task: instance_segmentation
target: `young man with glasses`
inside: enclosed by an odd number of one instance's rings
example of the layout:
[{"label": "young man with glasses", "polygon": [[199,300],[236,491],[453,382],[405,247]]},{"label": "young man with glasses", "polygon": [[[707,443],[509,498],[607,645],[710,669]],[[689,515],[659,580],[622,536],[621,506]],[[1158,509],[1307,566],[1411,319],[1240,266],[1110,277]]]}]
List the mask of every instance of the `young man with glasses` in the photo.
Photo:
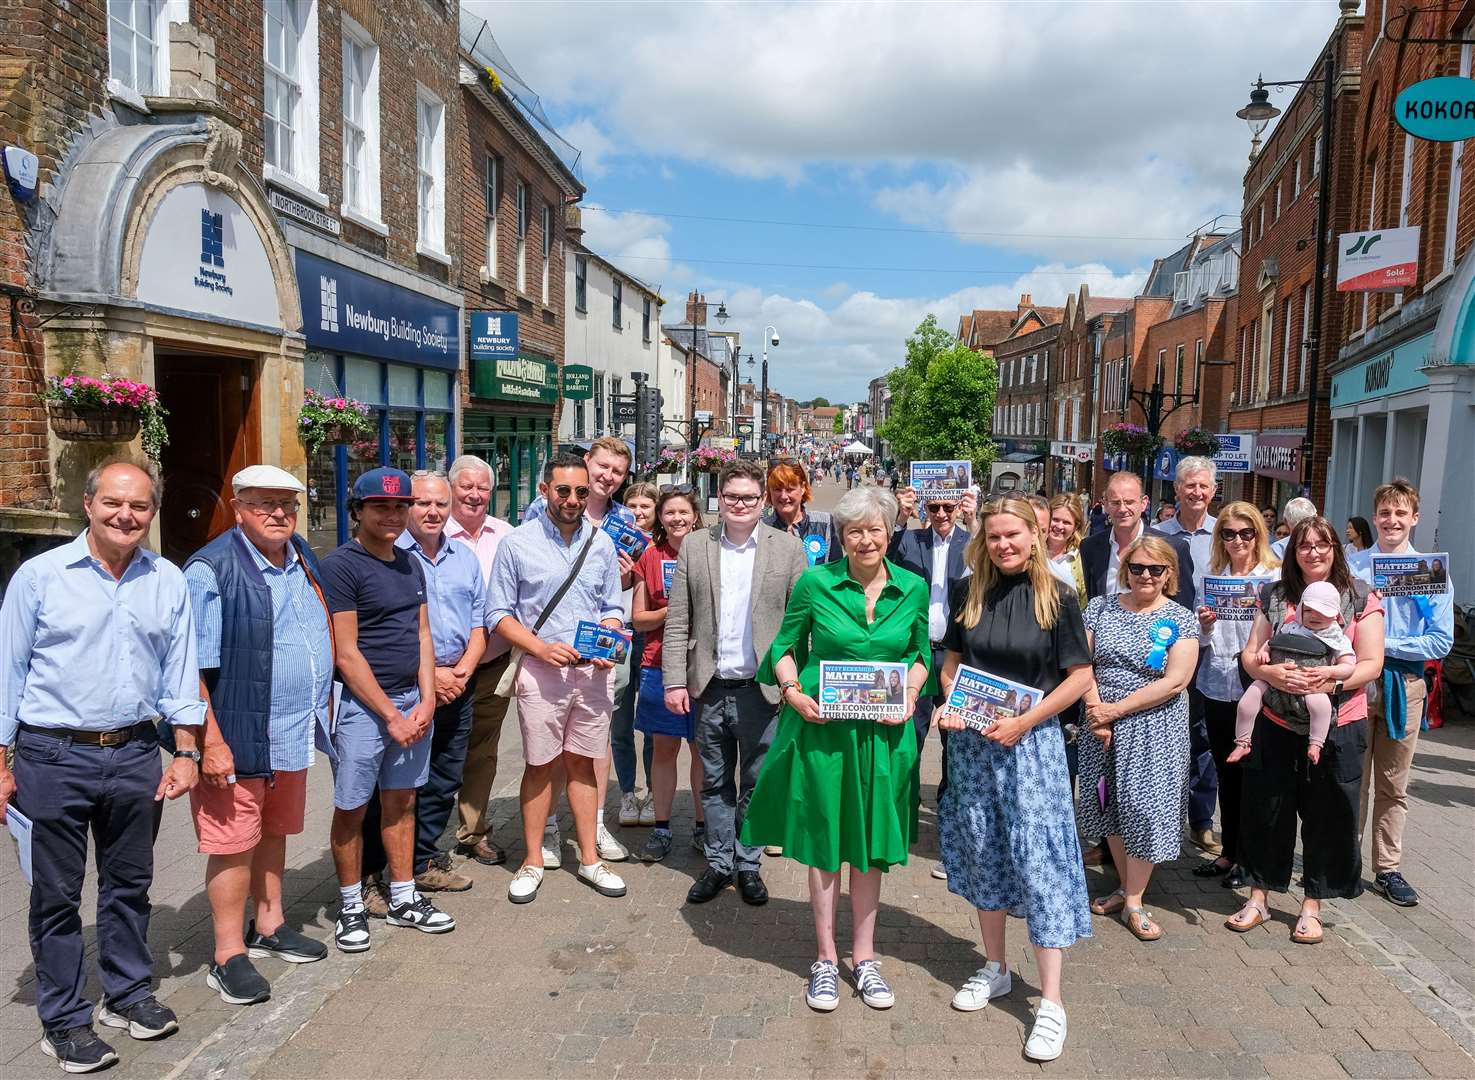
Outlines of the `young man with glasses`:
[{"label": "young man with glasses", "polygon": [[744,902],[757,905],[767,902],[768,894],[759,871],[762,849],[741,844],[738,840],[751,793],[777,725],[779,688],[756,683],[759,657],[766,654],[779,630],[792,587],[809,565],[800,539],[759,521],[766,477],[758,463],[742,460],[725,466],[719,475],[720,522],[683,540],[670,592],[662,655],[666,708],[680,715],[696,709],[695,738],[704,774],[702,801],[706,824],[705,849],[709,869],[688,890],[688,903],[708,903],[735,880]]},{"label": "young man with glasses", "polygon": [[581,620],[619,629],[624,623],[620,567],[613,542],[585,513],[592,489],[589,468],[578,456],[559,454],[545,464],[540,490],[547,512],[514,529],[498,548],[487,592],[487,625],[522,655],[514,687],[526,765],[519,794],[526,850],[524,861],[508,888],[511,903],[533,902],[545,878],[545,828],[553,804],[555,775],[562,765],[579,847],[578,879],[606,897],[625,896],[625,883],[598,859],[595,766],[607,754],[613,699],[614,663],[605,659],[584,659],[574,648],[577,625]]},{"label": "young man with glasses", "polygon": [[[207,855],[206,886],[214,930],[214,956],[205,979],[227,1004],[250,1005],[270,999],[270,985],[249,959],[274,956],[296,964],[324,959],[326,947],[285,925],[283,891],[287,836],[303,832],[307,771],[312,763],[315,731],[327,728],[333,661],[327,605],[319,585],[321,573],[311,549],[295,530],[304,486],[290,473],[271,465],[256,465],[239,471],[232,479],[237,526],[206,545],[185,564],[185,576],[195,617],[201,690],[207,705],[200,784],[191,791],[191,805],[200,851]],[[242,917],[248,894],[254,893],[254,916],[243,936]]]},{"label": "young man with glasses", "polygon": [[[1386,597],[1383,601],[1385,616],[1384,663],[1382,678],[1369,689],[1369,717],[1371,723],[1363,773],[1359,820],[1364,833],[1371,818],[1375,890],[1396,906],[1417,906],[1419,895],[1401,874],[1402,841],[1408,810],[1407,791],[1410,771],[1426,709],[1425,663],[1446,657],[1453,644],[1453,594],[1449,592],[1434,595]],[[1378,487],[1374,494],[1375,545],[1348,557],[1351,572],[1372,585],[1372,558],[1378,555],[1420,555],[1410,540],[1419,520],[1419,493],[1412,483],[1400,478]]]}]

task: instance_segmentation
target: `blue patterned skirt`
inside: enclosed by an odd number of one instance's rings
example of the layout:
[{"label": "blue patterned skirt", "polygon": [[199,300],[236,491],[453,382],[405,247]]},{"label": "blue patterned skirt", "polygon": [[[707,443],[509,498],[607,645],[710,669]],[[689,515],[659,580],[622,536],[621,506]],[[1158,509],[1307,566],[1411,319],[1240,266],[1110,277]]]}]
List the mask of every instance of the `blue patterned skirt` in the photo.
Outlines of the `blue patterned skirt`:
[{"label": "blue patterned skirt", "polygon": [[1062,733],[1058,721],[1053,718],[1033,728],[1012,748],[1004,748],[967,729],[948,733],[948,784],[939,813],[941,850],[950,890],[983,911],[1005,910],[1027,920],[1030,940],[1036,947],[1066,948],[1079,938],[1091,937],[1091,921]]}]

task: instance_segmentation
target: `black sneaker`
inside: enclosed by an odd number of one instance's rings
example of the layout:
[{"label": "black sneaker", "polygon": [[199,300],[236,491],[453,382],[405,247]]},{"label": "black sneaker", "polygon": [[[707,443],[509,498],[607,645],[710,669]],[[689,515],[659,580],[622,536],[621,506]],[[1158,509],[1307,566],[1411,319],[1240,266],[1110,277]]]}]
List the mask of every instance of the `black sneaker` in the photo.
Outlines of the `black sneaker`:
[{"label": "black sneaker", "polygon": [[283,924],[273,935],[261,935],[256,931],[253,920],[249,925],[245,940],[249,957],[253,959],[275,957],[290,963],[308,963],[324,959],[327,955],[327,946],[321,942],[307,937]]},{"label": "black sneaker", "polygon": [[226,961],[224,965],[212,964],[207,971],[206,977],[207,985],[218,992],[222,1000],[228,1004],[245,1006],[261,1003],[270,999],[270,984],[252,965],[246,954],[237,954]]},{"label": "black sneaker", "polygon": [[1377,874],[1374,881],[1374,889],[1392,903],[1398,906],[1407,907],[1417,906],[1419,899],[1418,893],[1403,877],[1399,871],[1390,871]]},{"label": "black sneaker", "polygon": [[41,1045],[42,1051],[57,1061],[62,1071],[69,1073],[88,1073],[105,1068],[118,1061],[118,1055],[112,1047],[98,1037],[89,1026],[81,1026],[57,1032],[46,1032]]},{"label": "black sneaker", "polygon": [[438,934],[453,931],[456,925],[454,919],[448,914],[438,909],[423,895],[416,893],[413,900],[407,903],[397,905],[391,904],[386,915],[389,925],[415,928],[427,933]]},{"label": "black sneaker", "polygon": [[370,939],[367,914],[363,906],[358,906],[351,909],[341,909],[336,921],[334,938],[336,947],[341,951],[347,953],[356,953],[366,951],[370,948]]},{"label": "black sneaker", "polygon": [[177,1031],[179,1027],[176,1015],[173,1011],[161,1005],[154,996],[150,996],[130,1006],[114,1010],[105,1004],[100,1008],[98,1020],[107,1026],[126,1030],[133,1039],[144,1040],[159,1038]]}]

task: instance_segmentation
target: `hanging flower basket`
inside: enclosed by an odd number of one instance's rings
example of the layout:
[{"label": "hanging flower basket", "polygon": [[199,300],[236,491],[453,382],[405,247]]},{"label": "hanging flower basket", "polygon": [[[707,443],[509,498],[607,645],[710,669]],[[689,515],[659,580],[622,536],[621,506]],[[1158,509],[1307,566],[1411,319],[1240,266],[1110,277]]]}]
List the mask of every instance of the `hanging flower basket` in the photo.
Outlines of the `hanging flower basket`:
[{"label": "hanging flower basket", "polygon": [[299,413],[298,431],[310,455],[321,446],[352,443],[375,430],[376,425],[367,405],[358,401],[341,397],[329,398],[312,389],[307,389],[304,394],[304,403]]},{"label": "hanging flower basket", "polygon": [[1198,456],[1211,458],[1220,451],[1219,441],[1216,435],[1198,426],[1179,433],[1174,440],[1174,446],[1182,456]]},{"label": "hanging flower basket", "polygon": [[125,443],[142,434],[142,447],[148,457],[157,461],[169,438],[164,421],[168,414],[159,402],[156,390],[148,385],[104,373],[101,377],[71,374],[49,377],[41,395],[47,404],[50,427],[62,441]]},{"label": "hanging flower basket", "polygon": [[717,471],[724,465],[737,460],[737,454],[735,450],[723,448],[716,448],[708,446],[699,446],[692,456],[692,462],[697,471]]},{"label": "hanging flower basket", "polygon": [[1153,456],[1161,446],[1163,440],[1159,437],[1151,434],[1144,428],[1136,424],[1124,423],[1111,424],[1103,430],[1101,440],[1104,452],[1109,456],[1124,455],[1131,459],[1142,460]]}]

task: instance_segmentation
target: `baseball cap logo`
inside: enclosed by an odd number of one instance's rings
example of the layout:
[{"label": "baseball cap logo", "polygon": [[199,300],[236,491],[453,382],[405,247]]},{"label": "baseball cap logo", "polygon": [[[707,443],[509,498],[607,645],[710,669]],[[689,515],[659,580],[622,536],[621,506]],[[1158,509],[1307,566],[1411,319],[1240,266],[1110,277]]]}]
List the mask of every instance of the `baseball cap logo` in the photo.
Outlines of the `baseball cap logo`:
[{"label": "baseball cap logo", "polygon": [[396,495],[400,494],[401,485],[398,477],[394,476],[384,476],[382,479],[382,489],[385,495]]}]

